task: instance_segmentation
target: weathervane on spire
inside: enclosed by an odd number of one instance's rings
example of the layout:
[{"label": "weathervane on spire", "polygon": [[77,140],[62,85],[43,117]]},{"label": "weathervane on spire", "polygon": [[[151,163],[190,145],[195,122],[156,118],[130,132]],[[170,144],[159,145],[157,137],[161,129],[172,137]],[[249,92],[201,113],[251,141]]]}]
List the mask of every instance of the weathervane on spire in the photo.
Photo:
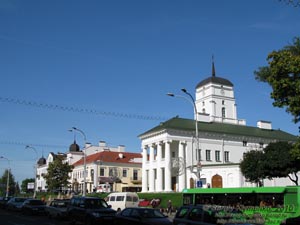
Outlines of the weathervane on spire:
[{"label": "weathervane on spire", "polygon": [[214,59],[214,55],[212,55],[212,75],[214,78],[216,74],[215,73]]}]

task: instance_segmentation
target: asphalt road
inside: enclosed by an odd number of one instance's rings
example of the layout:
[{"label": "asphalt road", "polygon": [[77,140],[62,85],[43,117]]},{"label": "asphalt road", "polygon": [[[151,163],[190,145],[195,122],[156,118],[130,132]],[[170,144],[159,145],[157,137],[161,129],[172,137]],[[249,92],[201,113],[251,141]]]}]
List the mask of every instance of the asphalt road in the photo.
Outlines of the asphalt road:
[{"label": "asphalt road", "polygon": [[46,216],[38,215],[28,216],[30,215],[23,215],[22,213],[18,212],[13,212],[0,209],[0,225],[69,225],[69,222],[60,220],[50,219]]}]

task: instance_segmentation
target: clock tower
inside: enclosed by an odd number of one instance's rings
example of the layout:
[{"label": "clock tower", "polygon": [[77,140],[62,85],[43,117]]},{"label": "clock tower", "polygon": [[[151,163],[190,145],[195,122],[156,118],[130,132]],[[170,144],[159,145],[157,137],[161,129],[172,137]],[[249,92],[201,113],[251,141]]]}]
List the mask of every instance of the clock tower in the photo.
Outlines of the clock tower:
[{"label": "clock tower", "polygon": [[228,123],[241,124],[245,125],[245,121],[243,119],[242,121],[237,119],[237,112],[233,86],[234,86],[230,81],[224,78],[216,76],[214,61],[212,64],[212,75],[198,83],[196,87],[196,97],[195,102],[198,114],[198,121],[215,122]]}]

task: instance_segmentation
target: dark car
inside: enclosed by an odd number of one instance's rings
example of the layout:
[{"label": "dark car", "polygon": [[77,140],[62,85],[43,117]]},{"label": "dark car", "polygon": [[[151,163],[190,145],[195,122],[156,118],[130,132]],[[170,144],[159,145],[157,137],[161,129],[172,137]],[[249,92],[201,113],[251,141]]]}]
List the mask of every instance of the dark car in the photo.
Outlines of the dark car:
[{"label": "dark car", "polygon": [[6,209],[7,202],[13,197],[7,196],[9,197],[0,197],[0,208],[4,209],[5,207]]},{"label": "dark car", "polygon": [[280,224],[282,225],[299,225],[300,223],[300,216],[296,217],[290,218],[288,218],[284,221]]},{"label": "dark car", "polygon": [[172,222],[167,218],[169,217],[161,213],[158,209],[142,207],[130,207],[124,209],[119,213],[116,215],[114,224],[117,225],[121,224],[130,225],[172,225]]},{"label": "dark car", "polygon": [[47,214],[49,218],[63,219],[67,217],[67,209],[68,205],[70,202],[70,200],[64,199],[57,199],[50,201],[51,202],[47,205],[46,206],[45,211],[46,209],[46,214]]},{"label": "dark car", "polygon": [[98,224],[104,225],[105,224],[112,224],[115,217],[116,211],[112,209],[111,208],[104,199],[103,199],[96,197],[85,197],[75,196],[73,197],[72,197],[69,205],[67,210],[68,214],[68,219],[72,222],[70,223],[75,224],[76,222],[80,222],[83,223],[87,225]]},{"label": "dark car", "polygon": [[175,216],[173,220],[173,225],[232,225],[257,225],[254,223],[247,222],[247,217],[241,211],[229,206],[207,205],[186,205],[181,207],[180,207]]},{"label": "dark car", "polygon": [[18,197],[14,197],[12,198],[8,201],[6,205],[6,209],[14,211],[21,211],[21,209],[23,202],[28,198]]},{"label": "dark car", "polygon": [[207,207],[203,205],[186,205],[181,207],[180,207],[176,214],[173,220],[173,224],[176,225],[213,225],[217,224],[217,218],[215,210],[211,210]]},{"label": "dark car", "polygon": [[24,201],[22,205],[21,210],[24,214],[28,214],[32,215],[37,214],[45,214],[45,204],[42,200],[34,199],[28,199]]}]

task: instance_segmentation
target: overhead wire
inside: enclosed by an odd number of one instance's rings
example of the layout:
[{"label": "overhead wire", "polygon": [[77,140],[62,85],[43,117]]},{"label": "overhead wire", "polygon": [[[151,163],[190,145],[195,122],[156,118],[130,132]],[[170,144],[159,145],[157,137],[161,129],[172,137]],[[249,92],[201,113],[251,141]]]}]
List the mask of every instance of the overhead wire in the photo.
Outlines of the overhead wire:
[{"label": "overhead wire", "polygon": [[30,107],[35,107],[45,109],[64,111],[79,113],[83,113],[92,114],[100,116],[108,116],[122,118],[128,119],[149,120],[153,120],[157,121],[166,120],[166,118],[159,116],[153,116],[137,114],[124,113],[120,112],[102,111],[97,110],[93,109],[75,107],[71,106],[67,106],[55,104],[43,103],[16,98],[6,97],[1,97],[0,95],[0,102],[8,103],[13,104],[22,105]]}]

